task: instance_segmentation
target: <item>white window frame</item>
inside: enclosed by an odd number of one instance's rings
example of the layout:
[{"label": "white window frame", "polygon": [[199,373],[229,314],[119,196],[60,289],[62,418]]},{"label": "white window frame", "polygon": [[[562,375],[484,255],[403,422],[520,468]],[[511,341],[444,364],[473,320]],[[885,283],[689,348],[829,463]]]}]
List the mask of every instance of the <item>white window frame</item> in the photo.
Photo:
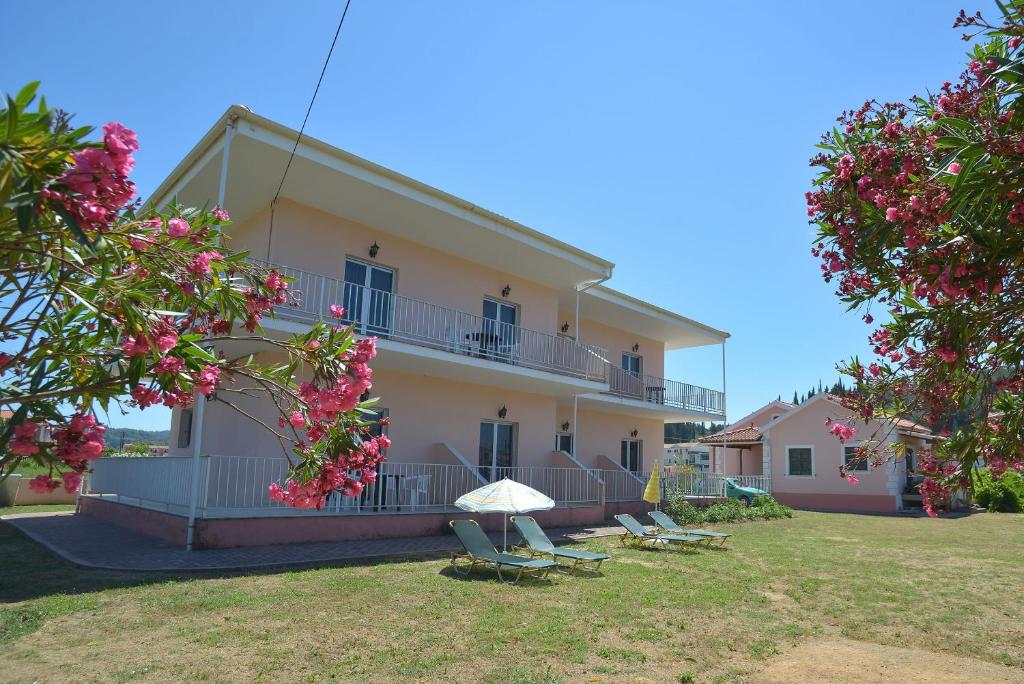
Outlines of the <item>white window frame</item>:
[{"label": "white window frame", "polygon": [[[799,444],[789,445],[787,444],[784,449],[785,463],[785,478],[811,479],[816,477],[816,462],[815,449],[813,444]],[[791,449],[809,449],[811,453],[811,475],[796,475],[790,474],[790,457],[789,453]]]},{"label": "white window frame", "polygon": [[[840,465],[846,466],[846,458],[845,453],[847,448],[859,448],[863,446],[863,443],[852,444],[846,443],[844,444],[840,444]],[[862,468],[848,470],[852,473],[867,472],[871,470],[870,465],[868,461],[863,461],[864,467]]]},{"label": "white window frame", "polygon": [[619,462],[621,467],[621,449],[623,443],[632,442],[637,444],[637,471],[629,470],[624,465],[622,467],[632,473],[643,473],[643,468],[644,450],[643,439],[638,437],[627,437],[620,440],[620,457]]}]

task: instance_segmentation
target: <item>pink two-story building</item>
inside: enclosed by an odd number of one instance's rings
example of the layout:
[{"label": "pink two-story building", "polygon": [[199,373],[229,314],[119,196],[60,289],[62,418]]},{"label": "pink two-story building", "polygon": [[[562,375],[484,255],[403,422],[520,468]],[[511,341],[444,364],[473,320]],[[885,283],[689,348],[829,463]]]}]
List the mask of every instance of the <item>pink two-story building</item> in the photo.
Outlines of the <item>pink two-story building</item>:
[{"label": "pink two-story building", "polygon": [[[724,393],[664,377],[665,353],[705,345],[723,345],[729,334],[632,297],[607,286],[614,264],[439,190],[306,136],[300,141],[280,198],[270,207],[298,132],[236,106],[229,109],[154,193],[152,204],[221,205],[233,215],[227,245],[280,269],[302,294],[299,307],[281,307],[264,325],[268,335],[286,335],[304,330],[312,321],[328,318],[330,304],[342,304],[359,333],[379,337],[372,395],[380,397],[379,411],[390,418],[388,433],[394,444],[377,484],[360,497],[334,498],[322,512],[297,512],[269,501],[265,486],[284,475],[286,461],[274,436],[216,399],[173,414],[168,457],[100,460],[83,499],[83,511],[127,522],[170,539],[191,538],[198,547],[439,532],[453,513],[451,503],[462,493],[505,475],[546,492],[560,504],[547,518],[551,522],[596,522],[622,507],[639,505],[644,473],[660,456],[665,422],[724,419]],[[245,411],[274,423],[278,415],[266,401],[241,399]],[[275,357],[267,347],[234,343],[229,352]]]}]

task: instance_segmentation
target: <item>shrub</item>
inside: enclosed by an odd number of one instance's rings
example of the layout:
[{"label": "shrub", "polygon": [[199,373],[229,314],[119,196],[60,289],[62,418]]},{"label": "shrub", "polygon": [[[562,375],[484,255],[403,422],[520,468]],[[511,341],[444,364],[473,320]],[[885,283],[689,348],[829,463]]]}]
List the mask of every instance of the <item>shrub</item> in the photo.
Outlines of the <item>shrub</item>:
[{"label": "shrub", "polygon": [[774,519],[792,516],[792,509],[779,503],[770,496],[762,496],[753,500],[748,508],[735,499],[728,499],[704,508],[695,507],[682,497],[669,498],[666,508],[666,513],[681,525],[712,524]]},{"label": "shrub", "polygon": [[1006,472],[1001,478],[997,479],[992,476],[988,469],[981,469],[975,475],[975,499],[978,504],[993,512],[1024,512],[1024,476],[1013,471]]}]

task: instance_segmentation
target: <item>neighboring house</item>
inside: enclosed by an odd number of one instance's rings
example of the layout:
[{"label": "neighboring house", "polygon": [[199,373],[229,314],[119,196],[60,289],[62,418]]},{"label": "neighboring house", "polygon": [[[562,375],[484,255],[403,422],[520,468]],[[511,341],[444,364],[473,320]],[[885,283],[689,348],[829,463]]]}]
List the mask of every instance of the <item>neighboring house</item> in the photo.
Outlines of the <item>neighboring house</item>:
[{"label": "neighboring house", "polygon": [[670,443],[664,445],[665,454],[663,464],[666,468],[668,473],[672,473],[674,468],[678,466],[685,466],[695,471],[706,472],[709,468],[709,447],[698,442],[689,442],[685,443]]},{"label": "neighboring house", "polygon": [[[903,419],[883,424],[873,420],[867,424],[858,421],[855,438],[842,445],[825,427],[825,419],[845,420],[850,414],[835,398],[826,394],[819,394],[797,406],[775,401],[728,427],[726,431],[702,438],[701,442],[712,447],[712,472],[728,475],[761,475],[770,477],[772,495],[781,502],[796,507],[844,511],[891,512],[904,509],[904,496],[917,453],[931,446],[933,438],[927,427]],[[839,465],[854,459],[855,451],[865,440],[879,440],[886,444],[904,443],[906,457],[873,469],[866,463],[859,463],[850,471],[858,478],[858,484],[852,485],[840,476]]]},{"label": "neighboring house", "polygon": [[[274,213],[269,208],[298,133],[238,106],[230,108],[154,193],[155,206],[176,200],[190,206],[223,204],[233,217],[226,243],[293,276],[303,299],[299,307],[283,307],[263,325],[272,336],[301,332],[336,303],[344,306],[359,332],[379,337],[372,394],[381,398],[379,411],[391,418],[387,433],[394,443],[377,485],[360,498],[333,499],[313,525],[297,524],[317,515],[285,509],[267,499],[265,485],[284,474],[282,450],[273,435],[216,401],[207,402],[201,421],[198,410],[173,411],[169,454],[154,467],[181,467],[162,480],[181,478],[180,488],[150,492],[146,483],[114,476],[113,469],[136,467],[110,461],[98,463],[87,508],[98,510],[100,500],[132,502],[182,516],[191,507],[191,458],[201,449],[196,531],[221,544],[298,540],[442,531],[455,497],[485,482],[509,476],[545,491],[569,511],[560,520],[603,520],[610,502],[640,501],[646,471],[660,458],[665,422],[724,420],[724,393],[664,378],[666,352],[724,343],[728,334],[607,287],[614,264],[542,233],[310,137],[302,138]],[[251,400],[245,410],[273,424],[278,420],[269,402]],[[238,342],[230,351],[275,358],[267,348]],[[244,533],[231,524],[249,517]],[[366,512],[403,514],[394,516],[354,516]],[[329,514],[347,518],[344,524],[322,517]]]}]

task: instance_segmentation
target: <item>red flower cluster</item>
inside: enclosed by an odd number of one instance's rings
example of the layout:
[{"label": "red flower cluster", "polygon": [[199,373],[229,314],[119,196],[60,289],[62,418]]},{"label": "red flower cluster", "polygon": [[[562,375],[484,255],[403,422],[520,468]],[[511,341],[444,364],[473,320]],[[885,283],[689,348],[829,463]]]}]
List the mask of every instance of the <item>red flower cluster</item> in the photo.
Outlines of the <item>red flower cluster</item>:
[{"label": "red flower cluster", "polygon": [[137,134],[115,121],[104,125],[103,148],[91,147],[73,154],[75,165],[65,173],[61,180],[70,193],[53,190],[43,190],[42,196],[59,204],[78,221],[79,225],[88,230],[103,231],[135,195],[135,186],[127,177],[136,162],[130,153],[139,149]]},{"label": "red flower cluster", "polygon": [[[28,483],[33,491],[43,493],[52,491],[62,484],[69,494],[80,490],[82,474],[88,469],[88,464],[101,456],[105,443],[104,437],[106,428],[98,424],[93,416],[88,414],[75,414],[66,426],[53,431],[53,455],[69,468],[70,472],[63,473],[60,481],[48,475],[39,475]],[[38,426],[30,422],[24,422],[17,426],[16,434],[20,431],[26,435],[31,427],[33,443]],[[32,454],[41,448],[36,444]]]}]

